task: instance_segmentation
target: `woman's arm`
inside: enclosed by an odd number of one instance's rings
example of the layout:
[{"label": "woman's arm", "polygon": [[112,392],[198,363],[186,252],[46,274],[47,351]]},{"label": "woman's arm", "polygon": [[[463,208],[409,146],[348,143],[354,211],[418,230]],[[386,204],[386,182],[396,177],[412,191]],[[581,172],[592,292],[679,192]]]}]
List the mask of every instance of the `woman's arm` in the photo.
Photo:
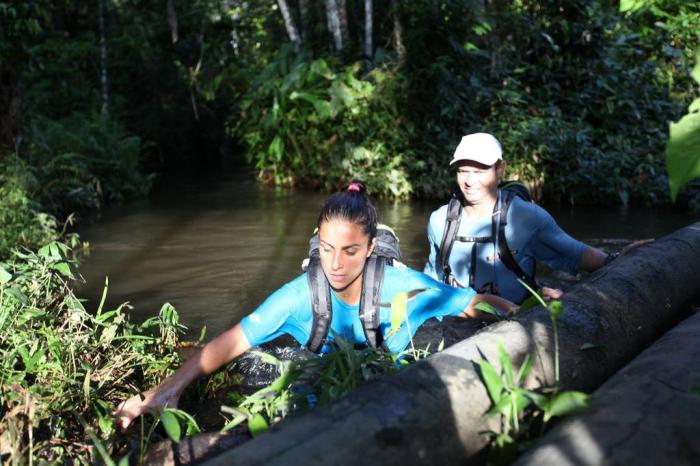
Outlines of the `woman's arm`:
[{"label": "woman's arm", "polygon": [[173,408],[177,406],[177,401],[184,390],[189,384],[200,376],[207,375],[215,371],[249,349],[250,345],[242,330],[241,325],[237,324],[208,343],[196,354],[189,359],[172,375],[164,380],[158,385],[142,394],[137,394],[124,402],[113,412],[116,416],[118,426],[122,429],[126,429],[134,419],[146,412],[158,411],[168,407]]}]

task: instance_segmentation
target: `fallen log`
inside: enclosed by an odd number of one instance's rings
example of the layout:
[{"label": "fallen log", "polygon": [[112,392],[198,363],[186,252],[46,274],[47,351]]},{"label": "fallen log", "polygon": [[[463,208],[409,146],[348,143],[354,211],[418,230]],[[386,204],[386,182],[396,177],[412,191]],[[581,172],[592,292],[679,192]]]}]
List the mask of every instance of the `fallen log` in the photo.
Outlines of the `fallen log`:
[{"label": "fallen log", "polygon": [[[308,464],[331,465],[372,464],[393,465],[482,463],[487,439],[481,432],[498,429],[497,421],[483,416],[491,404],[473,361],[486,358],[497,366],[497,347],[502,342],[516,366],[530,353],[536,360],[527,382],[529,389],[553,384],[554,376],[552,327],[546,308],[536,308],[510,321],[500,322],[453,346],[392,376],[369,383],[336,402],[283,422],[264,435],[209,460],[206,465],[230,464],[265,465]],[[558,324],[560,341],[561,387],[567,389],[592,391],[682,317],[688,300],[700,292],[700,223],[696,223],[618,259],[577,286],[563,298],[565,311]],[[587,342],[595,349],[582,350]]]},{"label": "fallen log", "polygon": [[700,312],[678,325],[638,356],[628,365],[602,385],[594,394],[592,403],[584,413],[568,420],[548,433],[536,446],[516,462],[517,466],[546,465],[655,465],[672,463],[679,466],[700,464],[700,444],[697,431],[697,421],[700,416],[700,346],[697,341],[700,334]]}]

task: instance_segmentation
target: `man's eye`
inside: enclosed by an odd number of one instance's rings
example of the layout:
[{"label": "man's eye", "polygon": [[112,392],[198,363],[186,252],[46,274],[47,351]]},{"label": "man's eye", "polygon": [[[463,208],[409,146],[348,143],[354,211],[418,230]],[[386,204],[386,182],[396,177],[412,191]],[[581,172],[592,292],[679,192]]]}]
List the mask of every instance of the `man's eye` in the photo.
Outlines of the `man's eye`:
[{"label": "man's eye", "polygon": [[322,251],[326,253],[330,253],[331,251],[331,249],[329,248],[323,247],[325,248],[321,248]]}]

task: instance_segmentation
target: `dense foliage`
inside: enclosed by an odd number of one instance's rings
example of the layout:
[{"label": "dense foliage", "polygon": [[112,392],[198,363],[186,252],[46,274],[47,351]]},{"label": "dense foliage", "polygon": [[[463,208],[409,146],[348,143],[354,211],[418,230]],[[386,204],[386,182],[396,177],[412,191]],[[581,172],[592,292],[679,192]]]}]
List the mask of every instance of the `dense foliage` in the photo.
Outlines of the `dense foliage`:
[{"label": "dense foliage", "polygon": [[[393,198],[416,196],[442,198],[453,182],[446,163],[463,133],[482,130],[494,133],[504,144],[509,176],[524,180],[538,197],[559,202],[613,205],[670,203],[664,160],[668,122],[679,120],[699,93],[691,72],[700,43],[700,3],[680,0],[625,0],[622,13],[617,2],[579,0],[545,1],[408,0],[374,1],[372,43],[366,42],[364,0],[322,1],[169,0],[165,2],[121,0],[30,2],[0,0],[0,323],[0,456],[20,462],[27,458],[96,460],[90,442],[108,456],[129,449],[114,436],[108,410],[134,388],[146,388],[168,371],[178,326],[175,313],[166,306],[161,316],[140,326],[130,324],[122,310],[87,312],[70,288],[78,240],[66,235],[74,214],[147,194],[154,173],[182,165],[218,168],[222,158],[242,156],[263,182],[282,187],[298,186],[331,191],[355,177],[365,180],[373,194]],[[694,181],[678,192],[681,205],[700,209],[700,183]],[[699,133],[697,100],[689,108],[693,135],[676,147],[680,152],[692,150]],[[346,14],[331,20],[327,10],[329,4],[344,4]],[[684,169],[688,182],[700,168],[696,153],[695,168]],[[291,10],[285,19],[279,9],[283,4]]]}]

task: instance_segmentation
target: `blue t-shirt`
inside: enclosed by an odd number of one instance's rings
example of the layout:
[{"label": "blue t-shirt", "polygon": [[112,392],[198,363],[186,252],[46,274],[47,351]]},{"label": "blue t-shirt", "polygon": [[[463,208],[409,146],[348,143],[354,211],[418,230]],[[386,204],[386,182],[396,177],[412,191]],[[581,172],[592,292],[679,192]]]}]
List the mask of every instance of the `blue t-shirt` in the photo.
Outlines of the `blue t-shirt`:
[{"label": "blue t-shirt", "polygon": [[[386,266],[380,300],[380,329],[390,352],[401,352],[406,348],[416,330],[429,318],[449,315],[458,316],[467,306],[476,293],[471,288],[459,289],[445,285],[422,273],[411,269]],[[290,334],[301,344],[306,344],[310,336],[313,316],[310,290],[306,274],[302,274],[273,293],[252,313],[242,319],[241,326],[249,343],[254,346],[270,341],[283,334]],[[366,340],[359,314],[359,305],[349,305],[344,302],[331,290],[332,315],[331,330],[327,337],[332,342],[335,334],[355,344],[364,344]],[[410,298],[407,305],[408,325],[404,321],[398,331],[388,337],[391,329],[390,316],[390,305],[396,294],[401,291],[408,292],[425,289]]]},{"label": "blue t-shirt", "polygon": [[[537,205],[515,196],[508,211],[505,231],[507,243],[515,260],[526,273],[533,274],[536,261],[542,262],[551,268],[575,274],[579,266],[581,255],[588,246],[566,234],[556,223],[550,214]],[[474,286],[477,290],[489,283],[493,283],[501,296],[516,303],[520,303],[529,296],[529,292],[517,281],[517,276],[498,259],[497,238],[493,242],[476,244],[477,259]],[[445,227],[447,211],[447,204],[432,213],[428,226],[428,236],[430,247],[430,256],[423,272],[437,279],[442,276],[436,270],[438,251]],[[472,242],[455,241],[448,261],[453,275],[464,287],[470,283]],[[470,237],[492,237],[492,218],[472,220],[463,211],[457,236]]]}]

